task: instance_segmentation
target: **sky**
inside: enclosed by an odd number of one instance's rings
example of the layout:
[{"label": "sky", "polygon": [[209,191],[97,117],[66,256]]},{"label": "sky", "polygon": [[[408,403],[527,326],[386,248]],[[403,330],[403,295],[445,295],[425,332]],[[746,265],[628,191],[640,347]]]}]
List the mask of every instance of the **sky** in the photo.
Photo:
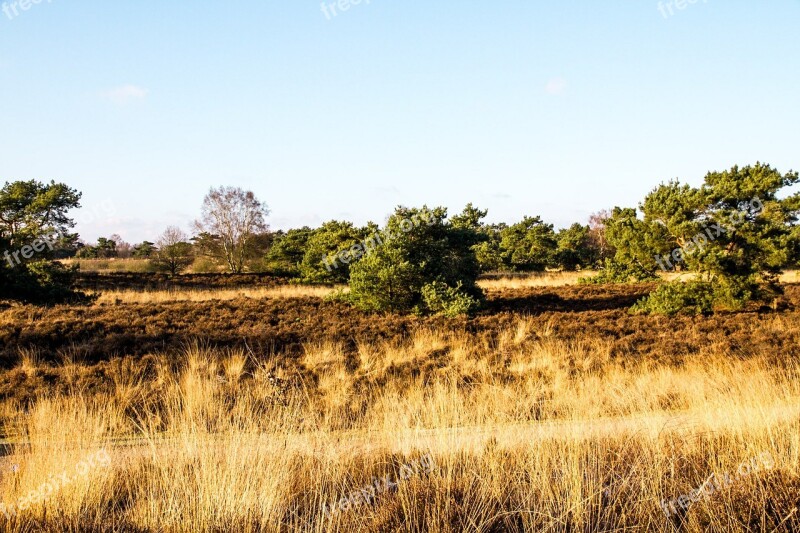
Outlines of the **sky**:
[{"label": "sky", "polygon": [[209,188],[224,185],[251,189],[272,211],[267,221],[274,230],[318,224],[331,219],[383,223],[396,206],[443,205],[454,215],[469,201],[489,210],[488,222],[516,222],[526,215],[539,216],[558,227],[586,221],[591,213],[617,205],[634,207],[659,183],[674,178],[698,186],[707,172],[763,161],[783,171],[800,170],[800,0],[679,0],[553,1],[523,0],[479,1],[319,0],[149,1],[0,0],[0,182],[28,179],[63,181],[83,193],[82,208],[72,213],[86,242],[115,233],[132,243],[155,239],[169,224],[190,230]]}]

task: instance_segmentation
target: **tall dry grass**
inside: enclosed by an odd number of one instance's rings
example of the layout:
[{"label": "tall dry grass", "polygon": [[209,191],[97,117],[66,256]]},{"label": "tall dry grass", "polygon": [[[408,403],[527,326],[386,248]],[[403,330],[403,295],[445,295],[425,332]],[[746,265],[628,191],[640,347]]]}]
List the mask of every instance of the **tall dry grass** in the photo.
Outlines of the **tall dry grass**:
[{"label": "tall dry grass", "polygon": [[502,275],[496,278],[479,280],[478,285],[485,290],[507,290],[520,289],[534,287],[558,287],[577,284],[580,278],[589,277],[596,275],[597,271],[570,272],[566,271],[538,272],[520,274],[512,274]]},{"label": "tall dry grass", "polygon": [[[593,277],[599,273],[595,271],[568,272],[563,271],[520,274],[511,274],[494,279],[484,279],[479,281],[479,286],[486,290],[515,290],[536,287],[558,287],[577,284],[579,279]],[[658,277],[667,282],[676,281],[687,281],[692,279],[697,275],[691,272],[660,272]],[[780,275],[780,282],[785,283],[796,283],[800,281],[800,272],[793,270],[789,270]]]},{"label": "tall dry grass", "polygon": [[105,273],[152,273],[156,271],[149,259],[137,259],[129,258],[123,259],[110,258],[106,259],[63,259],[59,262],[69,267],[77,265],[82,272]]},{"label": "tall dry grass", "polygon": [[[92,470],[87,477],[4,521],[10,529],[59,531],[433,531],[669,531],[682,520],[684,531],[785,531],[797,526],[798,468],[800,457],[800,367],[795,360],[777,364],[765,354],[736,360],[723,353],[700,353],[679,365],[614,359],[605,341],[590,338],[562,339],[534,329],[531,321],[523,318],[493,337],[420,328],[401,342],[361,340],[352,345],[324,342],[305,345],[302,357],[257,357],[245,350],[217,349],[199,343],[187,346],[180,360],[157,355],[140,362],[124,358],[90,368],[72,360],[51,368],[31,353],[24,354],[14,372],[72,376],[69,392],[57,396],[43,391],[31,405],[0,404],[7,415],[7,462],[20,465],[15,473],[0,477],[0,501],[12,502],[93,451],[105,448],[113,458],[110,467]],[[751,474],[669,520],[658,503],[691,492],[714,472],[735,471],[739,464],[767,451],[776,460],[773,469]],[[435,462],[431,472],[416,473],[391,490],[379,492],[373,502],[327,515],[324,508],[384,477],[400,480],[402,466],[428,453]],[[92,388],[80,385],[99,375],[104,378]]]},{"label": "tall dry grass", "polygon": [[282,299],[308,297],[317,298],[324,298],[339,289],[339,287],[292,285],[282,285],[275,287],[244,287],[232,289],[189,289],[181,288],[170,290],[125,290],[103,291],[97,294],[96,304],[153,304],[183,301],[190,302],[199,302],[215,300],[232,300],[240,298],[259,299]]}]

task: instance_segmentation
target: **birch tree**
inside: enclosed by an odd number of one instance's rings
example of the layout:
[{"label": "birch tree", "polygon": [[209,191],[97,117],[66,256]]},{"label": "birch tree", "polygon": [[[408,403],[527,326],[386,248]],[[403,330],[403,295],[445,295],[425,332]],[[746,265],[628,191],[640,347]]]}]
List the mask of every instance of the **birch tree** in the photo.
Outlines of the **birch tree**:
[{"label": "birch tree", "polygon": [[244,269],[245,260],[258,235],[269,230],[264,218],[270,213],[267,206],[258,200],[252,191],[245,191],[239,187],[222,187],[211,189],[204,199],[200,219],[195,222],[195,230],[214,236],[219,244],[218,258],[224,262],[231,273],[241,273]]}]

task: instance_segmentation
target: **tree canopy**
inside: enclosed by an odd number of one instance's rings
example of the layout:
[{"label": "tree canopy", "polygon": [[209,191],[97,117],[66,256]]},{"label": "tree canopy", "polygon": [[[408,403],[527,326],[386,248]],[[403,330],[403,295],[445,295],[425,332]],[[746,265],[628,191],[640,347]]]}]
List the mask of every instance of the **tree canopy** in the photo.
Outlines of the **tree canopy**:
[{"label": "tree canopy", "polygon": [[239,187],[222,187],[211,189],[204,199],[201,210],[201,217],[195,223],[195,227],[201,234],[206,236],[207,250],[217,258],[223,261],[231,273],[240,273],[244,270],[245,262],[258,240],[258,236],[267,232],[268,228],[265,219],[269,212],[267,206],[258,200],[252,191],[245,191]]},{"label": "tree canopy", "polygon": [[4,256],[0,263],[0,298],[20,300],[38,303],[54,303],[72,299],[78,299],[84,296],[72,290],[74,271],[63,267],[60,263],[52,261],[57,243],[68,237],[68,230],[75,226],[68,214],[69,210],[80,206],[80,193],[64,184],[52,181],[48,184],[31,180],[6,183],[0,191],[0,244]]},{"label": "tree canopy", "polygon": [[[349,299],[357,306],[368,311],[396,311],[441,312],[447,314],[457,314],[470,311],[476,307],[483,294],[476,284],[479,268],[473,248],[481,240],[474,223],[464,223],[465,217],[456,218],[456,224],[447,221],[447,209],[440,207],[431,209],[425,206],[421,208],[398,207],[388,221],[381,235],[382,241],[369,249],[361,260],[351,267]],[[463,215],[468,216],[469,208]]]}]

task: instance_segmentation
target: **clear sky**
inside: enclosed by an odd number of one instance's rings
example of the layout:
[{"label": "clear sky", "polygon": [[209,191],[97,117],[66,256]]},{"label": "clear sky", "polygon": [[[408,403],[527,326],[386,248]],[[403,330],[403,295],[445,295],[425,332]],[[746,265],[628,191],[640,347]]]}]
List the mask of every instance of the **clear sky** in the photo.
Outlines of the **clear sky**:
[{"label": "clear sky", "polygon": [[63,181],[85,193],[78,229],[87,240],[117,232],[130,243],[154,238],[170,223],[189,229],[210,186],[233,185],[253,190],[273,210],[268,222],[275,229],[318,224],[331,218],[383,222],[395,205],[445,205],[455,212],[471,201],[490,210],[488,220],[515,222],[524,215],[539,215],[559,227],[587,219],[589,213],[616,205],[634,206],[659,182],[677,177],[698,185],[706,172],[764,160],[784,171],[800,168],[800,0],[675,0],[658,5],[657,0],[574,1],[370,0],[325,14],[318,0],[204,1],[105,1],[45,0],[0,2],[0,114],[0,181],[32,178]]}]

